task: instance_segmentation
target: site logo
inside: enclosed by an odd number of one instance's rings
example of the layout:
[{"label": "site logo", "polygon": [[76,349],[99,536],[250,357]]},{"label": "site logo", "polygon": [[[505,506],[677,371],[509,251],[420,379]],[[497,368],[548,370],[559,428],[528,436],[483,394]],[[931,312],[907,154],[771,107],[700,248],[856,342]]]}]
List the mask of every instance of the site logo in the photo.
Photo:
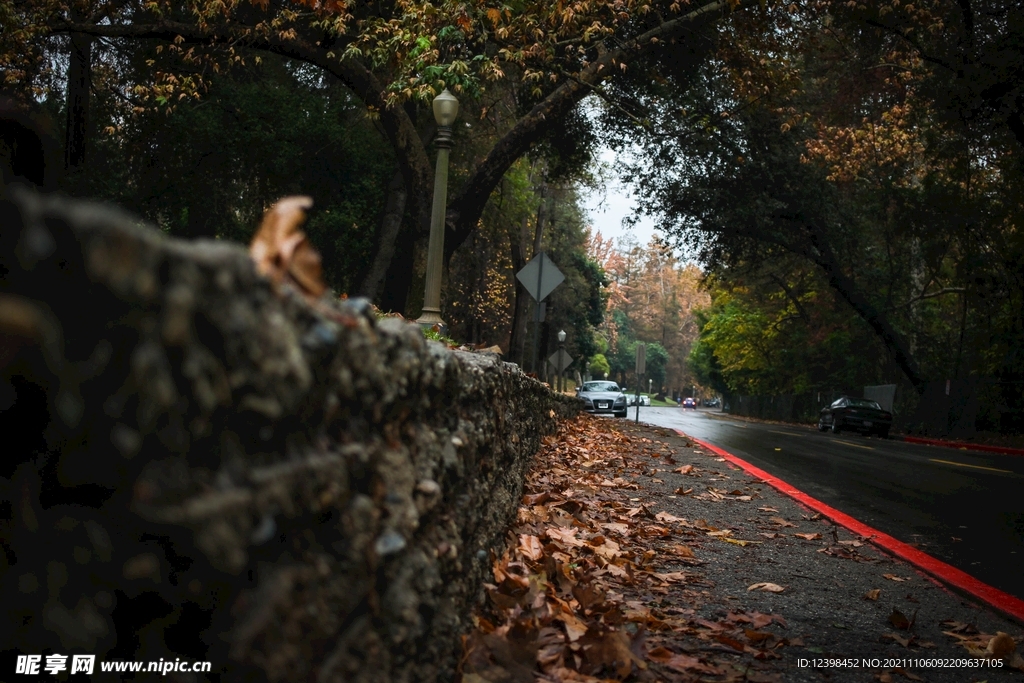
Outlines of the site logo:
[{"label": "site logo", "polygon": [[[96,655],[71,655],[69,660],[69,655],[54,654],[50,655],[18,655],[16,661],[15,674],[30,676],[45,674],[54,675],[67,671],[71,674],[81,674],[92,675],[96,667]],[[211,673],[212,663],[208,661],[182,661],[179,657],[172,661],[161,658],[159,661],[129,661],[117,660],[100,662],[99,670],[104,673],[134,673],[147,672],[158,673],[164,676],[172,672]]]},{"label": "site logo", "polygon": [[[68,655],[54,654],[45,656],[45,664],[43,664],[43,655],[17,655],[15,674],[36,675],[41,673],[40,669],[47,674],[54,675],[68,670]],[[70,674],[81,673],[91,675],[94,671],[96,655],[71,655]]]}]

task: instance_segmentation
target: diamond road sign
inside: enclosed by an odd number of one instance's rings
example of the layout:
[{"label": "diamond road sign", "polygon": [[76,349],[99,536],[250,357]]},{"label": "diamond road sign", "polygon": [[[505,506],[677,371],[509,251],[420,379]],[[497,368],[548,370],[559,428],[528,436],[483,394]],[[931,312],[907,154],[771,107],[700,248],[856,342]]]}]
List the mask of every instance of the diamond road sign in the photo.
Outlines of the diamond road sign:
[{"label": "diamond road sign", "polygon": [[538,301],[542,301],[556,288],[564,281],[565,277],[550,258],[542,251],[538,256],[535,257],[516,274],[517,279],[521,282],[531,296]]},{"label": "diamond road sign", "polygon": [[560,349],[550,356],[548,360],[557,372],[562,372],[573,362],[573,358],[563,349]]}]

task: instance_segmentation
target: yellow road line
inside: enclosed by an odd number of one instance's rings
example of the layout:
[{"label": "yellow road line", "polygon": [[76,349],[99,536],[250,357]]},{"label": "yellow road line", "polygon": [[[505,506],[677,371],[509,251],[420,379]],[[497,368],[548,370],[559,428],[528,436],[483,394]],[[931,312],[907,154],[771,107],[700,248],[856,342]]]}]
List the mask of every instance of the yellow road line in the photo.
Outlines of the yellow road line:
[{"label": "yellow road line", "polygon": [[996,468],[974,465],[952,461],[937,459],[929,459],[933,462],[971,468],[1004,473],[1013,473],[1012,471]]},{"label": "yellow road line", "polygon": [[800,434],[780,431],[774,430],[766,430],[772,433],[781,434],[788,436],[803,436],[803,434]]},{"label": "yellow road line", "polygon": [[867,446],[837,439],[833,441],[846,445],[866,449],[870,450],[874,450],[874,447]]}]

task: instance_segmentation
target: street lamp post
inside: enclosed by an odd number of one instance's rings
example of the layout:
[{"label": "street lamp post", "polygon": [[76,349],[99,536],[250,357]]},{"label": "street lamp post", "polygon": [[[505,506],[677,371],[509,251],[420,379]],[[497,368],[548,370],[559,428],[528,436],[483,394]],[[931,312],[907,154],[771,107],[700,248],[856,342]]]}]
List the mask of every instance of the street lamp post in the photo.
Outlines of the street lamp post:
[{"label": "street lamp post", "polygon": [[[557,334],[559,345],[559,359],[560,365],[564,354],[564,345],[566,337],[566,333],[564,330],[560,330]],[[565,388],[564,383],[564,369],[559,366],[558,379],[558,392],[564,392]]]},{"label": "street lamp post", "polygon": [[446,325],[440,315],[440,295],[442,276],[449,154],[452,143],[452,126],[458,114],[459,101],[446,89],[433,100],[433,112],[438,128],[435,144],[437,148],[437,157],[426,270],[424,301],[421,315],[416,322],[425,327],[439,326],[442,332],[446,332]]}]

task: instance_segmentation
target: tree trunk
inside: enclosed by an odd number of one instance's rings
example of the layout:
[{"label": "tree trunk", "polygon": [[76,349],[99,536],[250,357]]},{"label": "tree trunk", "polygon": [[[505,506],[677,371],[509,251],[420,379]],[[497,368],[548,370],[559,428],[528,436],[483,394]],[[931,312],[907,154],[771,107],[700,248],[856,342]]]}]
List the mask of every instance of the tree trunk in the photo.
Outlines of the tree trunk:
[{"label": "tree trunk", "polygon": [[26,107],[16,101],[0,96],[0,179],[8,181],[18,178],[48,191],[53,190],[62,163],[59,158],[59,144],[52,134],[47,119],[37,107]]},{"label": "tree trunk", "polygon": [[373,259],[358,293],[377,303],[382,293],[384,282],[395,251],[396,244],[402,225],[408,193],[403,175],[400,170],[395,172],[389,184],[384,213]]},{"label": "tree trunk", "polygon": [[[536,258],[541,252],[543,233],[549,214],[548,197],[549,189],[546,181],[542,180],[539,187],[540,199],[535,226],[532,258]],[[543,341],[539,339],[543,331],[543,323],[538,323],[536,319],[538,315],[537,309],[541,306],[541,302],[535,302],[532,316],[530,318],[533,322],[533,338],[537,340],[535,349],[531,344],[531,365],[530,370],[540,378],[544,369],[544,362],[539,350]],[[525,293],[525,297],[532,298],[529,293]]]},{"label": "tree trunk", "polygon": [[415,260],[417,235],[414,229],[404,224],[396,241],[406,246],[402,249],[395,251],[392,256],[383,287],[379,294],[380,306],[382,310],[396,312],[406,316],[410,293],[415,278],[414,268]]},{"label": "tree trunk", "polygon": [[78,173],[84,168],[86,161],[86,148],[89,113],[93,37],[74,32],[71,36],[67,81],[65,170],[70,174]]},{"label": "tree trunk", "polygon": [[853,280],[843,272],[841,265],[831,248],[824,240],[815,226],[808,226],[814,253],[810,254],[811,258],[825,273],[831,286],[868,324],[890,352],[895,361],[919,394],[924,394],[927,383],[903,336],[896,330],[882,312],[872,305]]},{"label": "tree trunk", "polygon": [[[515,278],[515,297],[509,347],[507,357],[510,362],[517,363],[520,367],[524,367],[524,354],[526,343],[530,296],[518,278]],[[524,216],[517,238],[512,238],[511,253],[514,273],[518,273],[526,264],[525,251],[525,236],[528,225],[528,219]]]},{"label": "tree trunk", "polygon": [[216,238],[219,221],[215,208],[213,198],[195,194],[190,194],[186,200],[187,222],[172,233],[177,236],[190,239],[201,238]]}]

